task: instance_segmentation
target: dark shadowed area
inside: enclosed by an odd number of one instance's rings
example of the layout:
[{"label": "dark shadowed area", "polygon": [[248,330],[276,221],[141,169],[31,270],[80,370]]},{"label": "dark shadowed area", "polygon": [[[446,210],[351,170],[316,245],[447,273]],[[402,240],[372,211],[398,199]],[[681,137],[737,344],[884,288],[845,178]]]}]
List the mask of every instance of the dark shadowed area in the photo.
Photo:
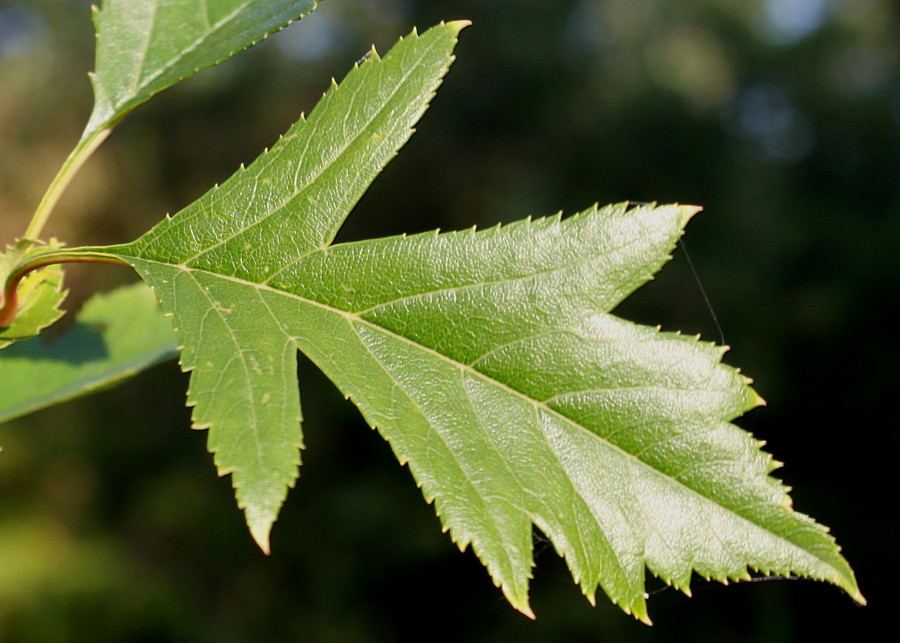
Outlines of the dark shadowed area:
[{"label": "dark shadowed area", "polygon": [[[201,432],[192,432],[184,398],[188,378],[170,361],[114,389],[0,426],[0,641],[300,641],[354,643],[390,641],[655,641],[792,642],[847,634],[864,641],[889,622],[898,587],[897,500],[900,434],[892,393],[900,350],[895,331],[900,285],[900,5],[892,0],[454,0],[325,0],[314,14],[235,59],[168,90],[130,116],[83,169],[54,214],[48,230],[71,245],[126,242],[186,205],[270,145],[375,43],[381,53],[412,28],[465,17],[475,24],[461,34],[457,61],[414,137],[361,201],[339,240],[492,224],[622,200],[692,203],[706,208],[689,226],[686,241],[702,290],[683,252],[617,312],[630,319],[723,341],[733,348],[725,359],[753,377],[768,405],[738,421],[786,465],[776,473],[792,487],[796,509],[831,527],[871,605],[860,609],[836,587],[796,579],[725,586],[696,579],[691,600],[649,577],[651,629],[637,622],[600,596],[595,609],[583,598],[552,546],[537,532],[532,622],[511,609],[471,552],[459,553],[389,448],[309,361],[300,366],[306,444],[302,474],[273,531],[271,557],[261,554],[247,532],[227,479],[217,478]],[[20,236],[49,181],[77,139],[90,111],[93,34],[87,0],[0,1],[0,242]],[[135,279],[123,267],[81,266],[68,270],[72,309],[90,294]]]}]

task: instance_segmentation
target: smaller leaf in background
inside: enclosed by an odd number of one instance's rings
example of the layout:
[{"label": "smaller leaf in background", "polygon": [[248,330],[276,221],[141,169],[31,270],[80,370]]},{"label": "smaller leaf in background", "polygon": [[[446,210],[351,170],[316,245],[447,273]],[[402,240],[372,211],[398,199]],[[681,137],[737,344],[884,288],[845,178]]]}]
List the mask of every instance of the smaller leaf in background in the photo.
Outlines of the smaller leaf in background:
[{"label": "smaller leaf in background", "polygon": [[155,94],[204,68],[212,66],[259,42],[315,9],[316,0],[165,0],[105,0],[101,9],[96,9],[94,18],[97,35],[96,70],[92,76],[95,98],[94,108],[83,137],[83,141],[103,130]]},{"label": "smaller leaf in background", "polygon": [[49,217],[60,197],[77,171],[109,134],[113,126],[129,112],[155,94],[202,69],[223,62],[236,53],[255,44],[317,8],[314,0],[110,0],[105,0],[102,9],[93,8],[97,37],[95,70],[91,75],[94,92],[94,107],[81,138],[46,191],[24,235],[30,239],[39,239]]},{"label": "smaller leaf in background", "polygon": [[150,289],[140,282],[91,298],[76,317],[75,325],[50,343],[39,337],[17,343],[0,353],[0,423],[40,409],[114,385],[155,364],[175,357],[177,353],[175,339],[170,320],[163,316]]},{"label": "smaller leaf in background", "polygon": [[[14,342],[33,337],[43,329],[53,324],[64,314],[59,308],[67,293],[62,289],[63,271],[60,266],[51,266],[33,271],[24,277],[18,285],[17,292],[17,308],[14,312],[15,316],[8,326],[0,326],[0,350]],[[10,273],[17,264],[34,252],[46,250],[46,246],[31,247],[33,242],[23,239],[7,247],[7,252],[0,254],[0,289],[5,284]],[[48,247],[54,248],[59,244],[52,240]]]}]

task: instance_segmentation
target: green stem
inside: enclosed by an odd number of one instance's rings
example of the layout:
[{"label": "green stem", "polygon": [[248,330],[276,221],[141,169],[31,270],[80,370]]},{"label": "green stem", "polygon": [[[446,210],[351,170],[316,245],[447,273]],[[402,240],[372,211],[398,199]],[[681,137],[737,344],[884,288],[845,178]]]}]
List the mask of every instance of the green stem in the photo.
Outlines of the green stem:
[{"label": "green stem", "polygon": [[103,263],[129,266],[130,264],[116,256],[105,253],[102,249],[94,248],[73,248],[69,249],[54,249],[34,253],[17,265],[10,273],[6,281],[0,306],[0,327],[9,326],[15,318],[18,308],[18,297],[17,292],[20,281],[30,272],[51,265],[65,263]]},{"label": "green stem", "polygon": [[35,240],[39,238],[46,223],[51,213],[62,194],[78,170],[110,133],[111,128],[106,128],[97,131],[79,142],[69,155],[45,193],[24,235],[28,239]]}]

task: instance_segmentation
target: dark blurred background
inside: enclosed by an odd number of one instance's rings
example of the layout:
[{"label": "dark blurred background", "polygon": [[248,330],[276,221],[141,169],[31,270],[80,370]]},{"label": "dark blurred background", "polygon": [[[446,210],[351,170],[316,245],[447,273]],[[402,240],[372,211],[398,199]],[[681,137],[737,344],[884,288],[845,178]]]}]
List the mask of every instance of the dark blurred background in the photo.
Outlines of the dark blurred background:
[{"label": "dark blurred background", "polygon": [[[227,479],[217,478],[201,432],[191,432],[183,398],[187,378],[168,362],[116,389],[0,426],[0,641],[35,641],[803,641],[846,634],[867,641],[895,608],[898,583],[898,423],[895,402],[900,231],[900,4],[894,0],[455,0],[326,0],[315,14],[231,61],[170,89],[130,116],[78,176],[51,221],[50,230],[70,244],[125,242],[138,236],[166,213],[177,211],[269,145],[374,43],[384,53],[401,34],[447,19],[469,18],[454,67],[416,135],[365,196],[343,232],[342,239],[465,227],[584,208],[596,201],[677,201],[706,207],[689,227],[686,243],[735,364],[753,377],[769,405],[739,420],[786,466],[777,473],[792,487],[796,508],[832,527],[871,605],[862,609],[831,585],[791,580],[723,586],[696,579],[691,600],[650,577],[652,629],[638,623],[601,598],[591,609],[549,544],[538,536],[532,622],[511,610],[471,552],[459,553],[388,448],[308,361],[300,365],[307,445],[301,477],[272,533],[273,556],[262,556],[247,533]],[[0,1],[0,241],[18,236],[90,114],[93,34],[88,0]],[[619,309],[623,316],[720,341],[720,332],[682,251],[657,278]],[[69,270],[73,308],[90,293],[134,279],[125,269],[93,267]]]}]

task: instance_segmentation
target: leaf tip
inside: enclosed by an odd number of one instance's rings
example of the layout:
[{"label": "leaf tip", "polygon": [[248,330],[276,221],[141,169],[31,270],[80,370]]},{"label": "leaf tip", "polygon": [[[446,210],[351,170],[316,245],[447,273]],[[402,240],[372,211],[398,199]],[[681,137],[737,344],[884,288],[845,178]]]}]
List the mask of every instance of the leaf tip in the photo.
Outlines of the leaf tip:
[{"label": "leaf tip", "polygon": [[455,21],[447,22],[446,26],[450,28],[457,34],[467,27],[471,26],[472,22],[469,20],[457,20]]},{"label": "leaf tip", "polygon": [[703,210],[702,206],[688,205],[679,205],[682,221],[681,219],[682,226],[686,225],[694,216]]},{"label": "leaf tip", "polygon": [[536,616],[531,608],[527,602],[522,603],[514,605],[515,609],[528,618],[532,620],[536,620]]},{"label": "leaf tip", "polygon": [[270,520],[256,520],[248,524],[253,539],[265,555],[270,555],[271,551],[269,537],[271,531],[272,523]]}]

